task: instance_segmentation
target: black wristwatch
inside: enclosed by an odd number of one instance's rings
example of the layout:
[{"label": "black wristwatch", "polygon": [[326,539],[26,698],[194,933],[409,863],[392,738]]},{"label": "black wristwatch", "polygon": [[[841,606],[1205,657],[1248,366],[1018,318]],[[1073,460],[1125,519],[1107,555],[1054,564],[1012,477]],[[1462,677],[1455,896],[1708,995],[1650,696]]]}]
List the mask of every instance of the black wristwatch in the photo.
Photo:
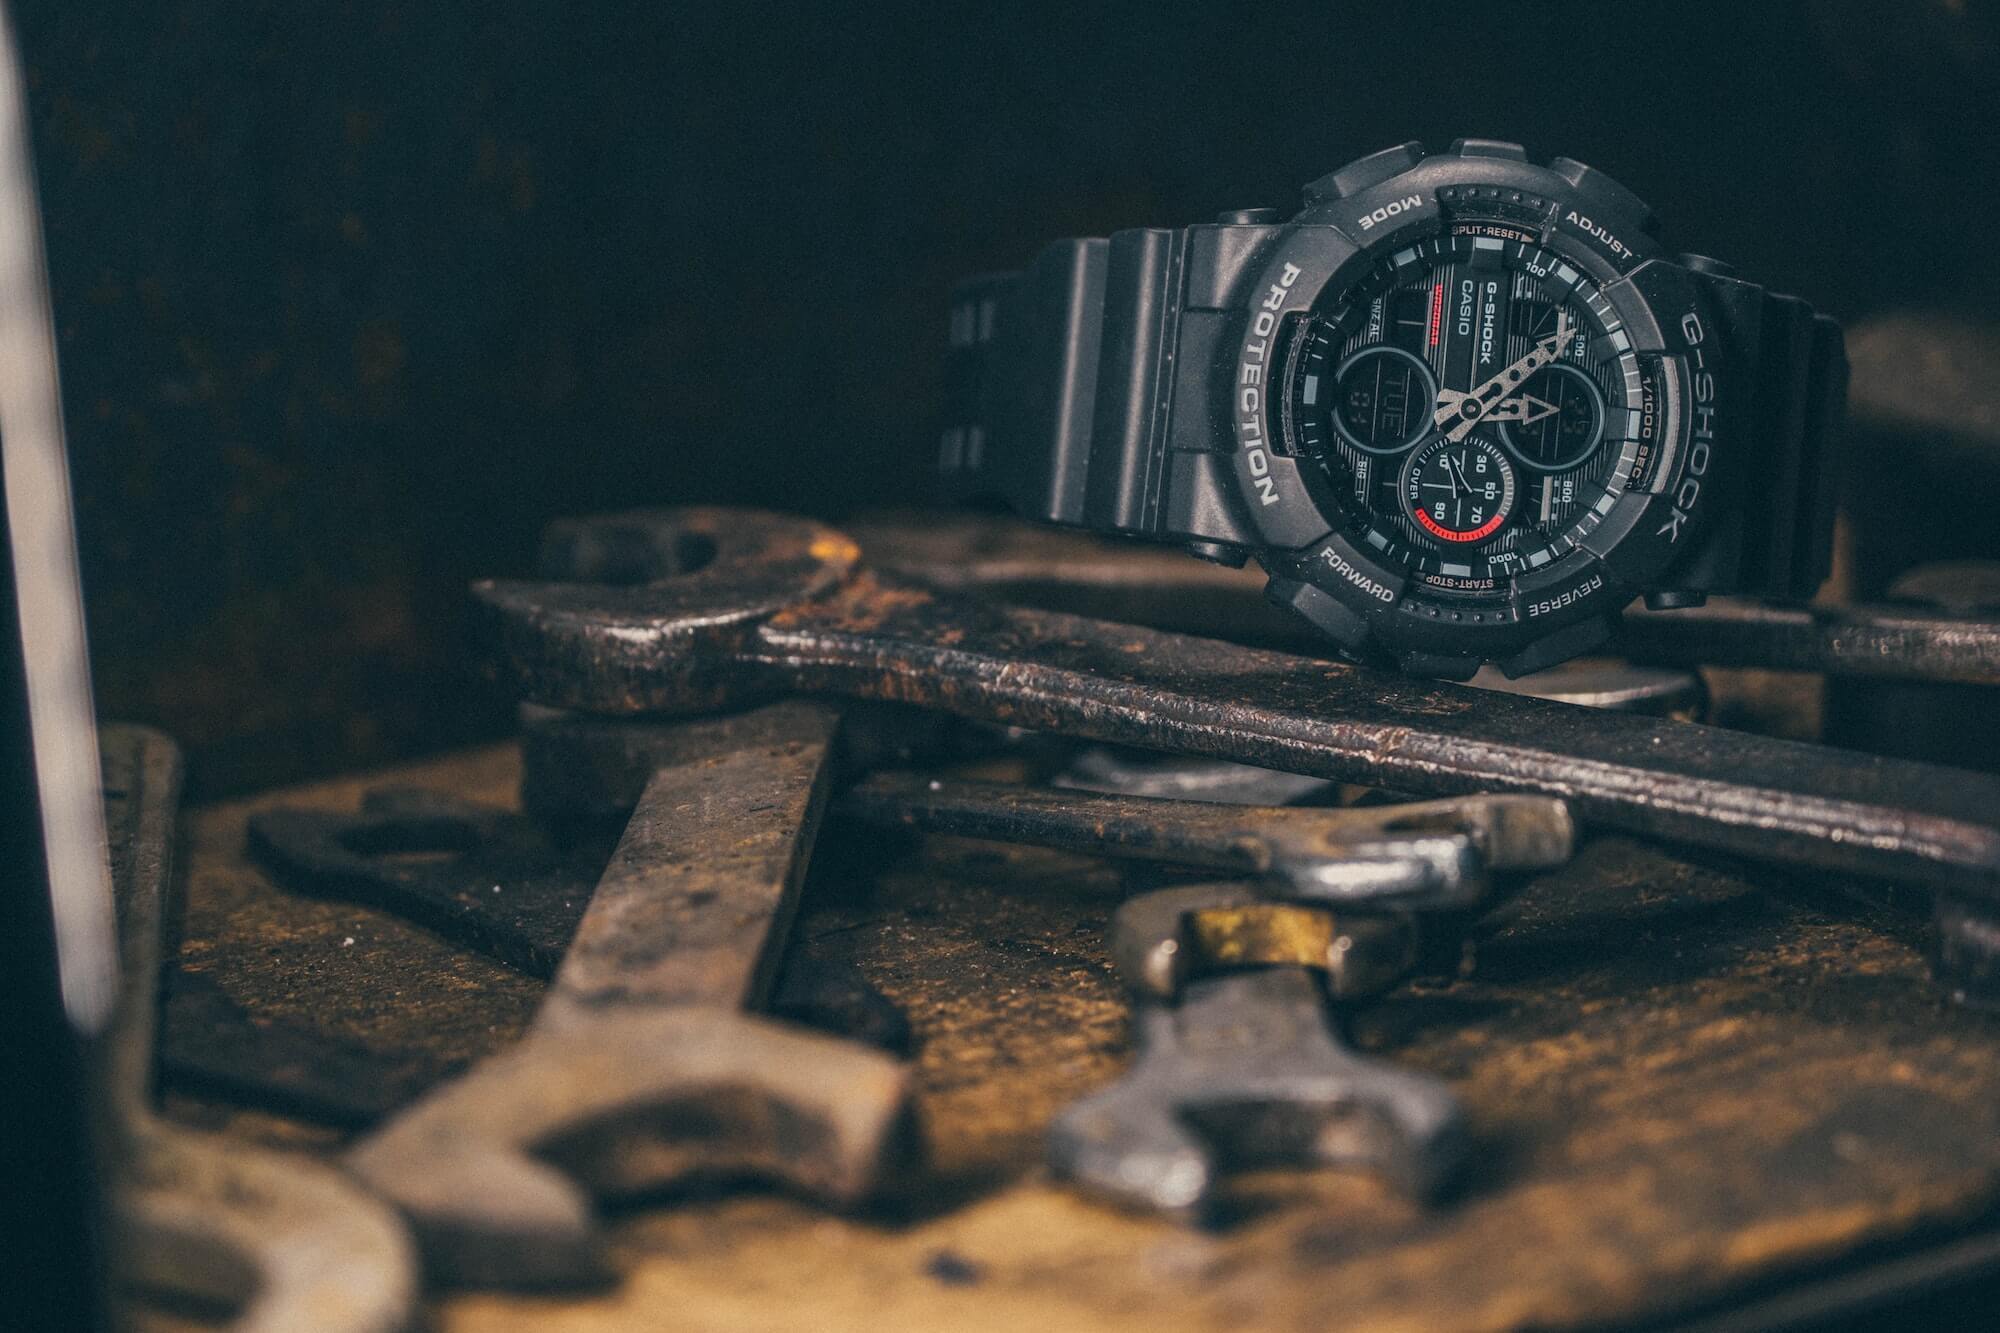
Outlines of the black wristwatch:
[{"label": "black wristwatch", "polygon": [[1289,221],[1258,208],[1180,230],[1139,229],[1049,245],[1025,271],[970,279],[953,292],[942,470],[956,494],[997,496],[1032,519],[1182,544],[1196,555],[1236,565],[1254,556],[1270,574],[1269,595],[1322,630],[1350,658],[1460,679],[1488,660],[1519,676],[1603,644],[1634,596],[1657,608],[1693,606],[1714,592],[1803,601],[1827,575],[1846,364],[1840,328],[1797,298],[1768,292],[1706,257],[1666,251],[1652,210],[1605,174],[1566,158],[1534,165],[1519,145],[1469,138],[1434,156],[1411,143],[1360,159],[1305,187],[1305,209]]}]

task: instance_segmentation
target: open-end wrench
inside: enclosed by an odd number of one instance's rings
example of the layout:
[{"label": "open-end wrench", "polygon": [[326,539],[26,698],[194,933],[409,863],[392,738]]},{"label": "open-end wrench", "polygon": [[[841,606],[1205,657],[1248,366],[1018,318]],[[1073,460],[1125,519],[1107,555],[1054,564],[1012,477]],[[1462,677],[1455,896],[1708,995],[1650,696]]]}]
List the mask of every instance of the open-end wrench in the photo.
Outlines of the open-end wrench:
[{"label": "open-end wrench", "polygon": [[567,569],[617,572],[620,583],[483,581],[473,591],[502,672],[526,697],[557,707],[628,713],[710,710],[791,692],[911,702],[969,717],[1148,748],[1219,757],[1425,795],[1491,790],[1563,796],[1583,821],[1782,864],[1912,881],[1982,899],[2000,899],[2000,779],[1659,719],[1584,709],[1056,613],[997,606],[864,569],[857,546],[837,532],[810,522],[745,511],[687,509],[572,521],[551,532]]},{"label": "open-end wrench", "polygon": [[528,1038],[416,1103],[351,1152],[350,1165],[410,1218],[432,1274],[463,1284],[529,1286],[599,1278],[606,1267],[592,1200],[632,1197],[696,1176],[760,1174],[840,1206],[866,1199],[908,1155],[914,1131],[904,1066],[880,1052],[743,1013],[762,1002],[779,956],[825,801],[838,718],[824,706],[796,702],[687,725],[680,760],[654,773],[589,904]]},{"label": "open-end wrench", "polygon": [[1410,919],[1391,915],[1337,917],[1326,908],[1267,902],[1237,885],[1211,884],[1164,890],[1127,901],[1113,919],[1111,952],[1134,995],[1135,1060],[1118,1082],[1064,1110],[1050,1130],[1049,1157],[1055,1173],[1114,1201],[1199,1220],[1212,1204],[1219,1177],[1228,1167],[1271,1164],[1347,1166],[1372,1170],[1421,1200],[1448,1188],[1466,1153],[1467,1136],[1457,1101],[1442,1081],[1360,1055],[1345,1044],[1326,1009],[1317,970],[1338,998],[1377,995],[1400,979],[1414,957],[1415,931]]},{"label": "open-end wrench", "polygon": [[153,1113],[151,1095],[161,952],[177,815],[180,755],[170,740],[144,728],[110,725],[101,731],[114,892],[118,900],[122,990],[105,1058],[104,1083],[118,1148],[113,1195],[119,1269],[124,1284],[227,1311],[232,1333],[284,1333],[305,1328],[333,1333],[393,1333],[412,1325],[417,1305],[417,1268],[414,1250],[396,1214],[334,1167],[171,1125]]},{"label": "open-end wrench", "polygon": [[[1211,802],[1124,796],[891,772],[872,775],[835,796],[834,814],[868,824],[1176,864],[1256,877],[1279,896],[1427,910],[1474,908],[1488,893],[1488,871],[1507,873],[1545,869],[1566,861],[1574,849],[1574,826],[1562,801],[1538,796],[1470,796],[1414,804],[1347,809],[1233,806]],[[555,821],[616,817],[631,809],[648,775],[680,746],[681,727],[655,720],[616,721],[585,715],[545,712],[524,723],[524,805]],[[262,838],[292,831],[264,824]]]}]

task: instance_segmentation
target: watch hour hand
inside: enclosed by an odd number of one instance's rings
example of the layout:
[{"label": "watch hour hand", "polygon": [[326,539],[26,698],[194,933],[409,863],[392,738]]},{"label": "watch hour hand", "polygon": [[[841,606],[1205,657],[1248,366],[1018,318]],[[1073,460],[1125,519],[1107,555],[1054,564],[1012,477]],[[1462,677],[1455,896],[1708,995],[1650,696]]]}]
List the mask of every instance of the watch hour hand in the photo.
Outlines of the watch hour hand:
[{"label": "watch hour hand", "polygon": [[1474,425],[1487,418],[1535,372],[1555,360],[1574,330],[1570,312],[1558,307],[1555,331],[1539,341],[1521,358],[1470,391],[1439,390],[1434,425],[1452,441],[1461,441]]}]

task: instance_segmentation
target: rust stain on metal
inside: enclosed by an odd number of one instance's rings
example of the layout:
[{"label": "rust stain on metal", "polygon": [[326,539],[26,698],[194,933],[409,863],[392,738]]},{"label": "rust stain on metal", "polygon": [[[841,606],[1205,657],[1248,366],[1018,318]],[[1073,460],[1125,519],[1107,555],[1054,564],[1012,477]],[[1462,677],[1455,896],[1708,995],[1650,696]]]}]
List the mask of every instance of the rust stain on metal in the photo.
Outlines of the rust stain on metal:
[{"label": "rust stain on metal", "polygon": [[[1357,1043],[1453,1081],[1481,1145],[1469,1191],[1448,1211],[1426,1216],[1364,1179],[1317,1173],[1243,1178],[1236,1225],[1197,1236],[1071,1198],[1039,1177],[1040,1135],[1061,1106],[1113,1079],[1125,1058],[1125,1001],[1102,949],[1103,930],[1127,886],[1116,866],[1091,858],[934,836],[903,852],[863,837],[822,844],[816,883],[795,933],[801,957],[852,964],[911,1014],[920,1044],[913,1077],[934,1153],[914,1217],[837,1219],[789,1199],[745,1197],[626,1212],[615,1225],[621,1283],[575,1300],[453,1296],[431,1310],[446,1333],[509,1333],[559,1322],[608,1332],[656,1326],[662,1308],[688,1323],[750,1322],[811,1290],[816,1326],[1124,1329],[1334,1326],[1364,1330],[1477,1330],[1631,1322],[1878,1241],[1967,1224],[2000,1201],[2000,1075],[1990,1023],[1936,1005],[1914,919],[1726,875],[1617,838],[1589,844],[1572,867],[1539,877],[1482,932],[1471,976],[1408,987],[1355,1018]],[[538,984],[379,913],[279,893],[242,855],[246,802],[206,810],[196,819],[185,954],[246,1009],[461,1063],[505,1045],[526,1021]],[[365,786],[391,780],[506,804],[520,776],[513,751],[494,749],[259,798],[255,804],[351,809]],[[181,1100],[179,1112],[251,1137],[313,1144],[292,1122]],[[980,1278],[958,1287],[925,1276],[936,1253],[960,1255]]]}]

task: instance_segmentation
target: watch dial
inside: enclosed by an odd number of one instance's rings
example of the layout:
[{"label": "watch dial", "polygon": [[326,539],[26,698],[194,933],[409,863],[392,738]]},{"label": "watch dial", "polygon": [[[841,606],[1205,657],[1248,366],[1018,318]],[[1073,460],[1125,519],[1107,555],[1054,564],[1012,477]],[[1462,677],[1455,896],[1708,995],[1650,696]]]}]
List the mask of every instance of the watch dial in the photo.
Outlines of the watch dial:
[{"label": "watch dial", "polygon": [[1348,289],[1328,292],[1293,332],[1287,357],[1285,440],[1290,451],[1317,462],[1335,491],[1348,535],[1383,562],[1431,588],[1472,596],[1505,591],[1513,577],[1557,561],[1603,520],[1620,491],[1645,481],[1658,371],[1635,353],[1614,308],[1591,279],[1523,229],[1500,223],[1461,221],[1392,254]]}]

